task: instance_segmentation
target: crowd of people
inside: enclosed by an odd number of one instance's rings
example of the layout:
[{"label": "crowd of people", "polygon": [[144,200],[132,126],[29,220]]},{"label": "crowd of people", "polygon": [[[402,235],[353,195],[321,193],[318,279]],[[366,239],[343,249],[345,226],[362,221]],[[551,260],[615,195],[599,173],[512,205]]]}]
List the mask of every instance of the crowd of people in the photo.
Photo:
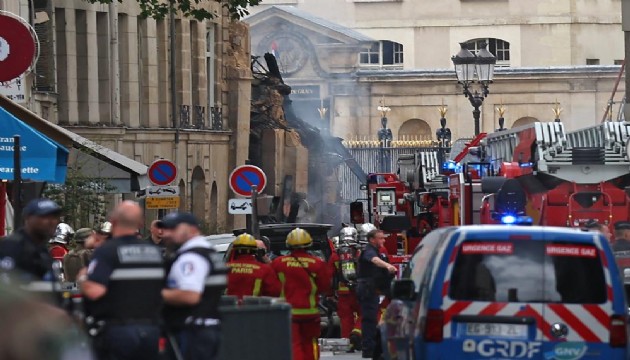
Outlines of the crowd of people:
[{"label": "crowd of people", "polygon": [[[389,263],[383,245],[385,234],[371,226],[364,233],[364,242],[360,242],[355,231],[349,235],[345,232],[344,243],[353,247],[354,262],[358,265],[355,277],[348,279],[341,270],[344,266],[334,250],[330,259],[322,259],[308,251],[314,240],[306,230],[296,227],[285,237],[289,254],[271,259],[269,255],[270,245],[268,239],[257,239],[246,233],[236,237],[226,263],[202,235],[199,221],[191,213],[173,212],[151,223],[149,237],[141,238],[139,230],[144,227],[144,215],[139,203],[126,200],[116,206],[108,220],[95,229],[85,228],[74,231],[60,221],[62,209],[50,199],[39,199],[31,202],[23,209],[24,227],[0,241],[0,269],[16,283],[65,281],[75,283],[82,295],[84,315],[80,327],[89,335],[91,348],[97,359],[213,359],[217,357],[221,336],[221,316],[219,308],[222,295],[233,296],[241,300],[248,296],[279,297],[291,305],[293,360],[319,359],[320,316],[319,297],[337,297],[342,336],[353,340],[353,350],[362,350],[363,358],[372,358],[377,346],[376,324],[380,314],[381,295],[387,295],[388,285],[380,280],[395,272],[396,268]],[[63,275],[55,271],[54,261],[62,263]],[[160,338],[167,339],[165,349],[160,353]],[[66,251],[61,251],[54,246],[62,246]]]}]

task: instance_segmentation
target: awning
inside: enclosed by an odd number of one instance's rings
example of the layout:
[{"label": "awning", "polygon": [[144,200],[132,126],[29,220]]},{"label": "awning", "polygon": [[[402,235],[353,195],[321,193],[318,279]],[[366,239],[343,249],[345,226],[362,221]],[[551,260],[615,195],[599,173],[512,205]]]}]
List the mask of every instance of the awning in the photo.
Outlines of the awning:
[{"label": "awning", "polygon": [[[70,161],[71,165],[76,158],[73,154],[77,151],[107,164],[107,169],[99,165],[98,170],[100,174],[107,174],[107,170],[111,169],[111,173],[113,177],[108,176],[111,185],[115,187],[117,192],[124,193],[138,191],[150,184],[147,177],[147,166],[112,150],[104,147],[58,125],[52,123],[42,118],[25,108],[0,95],[0,107],[4,107],[15,116],[22,120],[27,124],[71,150]],[[122,170],[123,174],[117,170]]]},{"label": "awning", "polygon": [[63,183],[65,182],[69,150],[31,127],[11,114],[4,108],[0,106],[0,180],[13,180],[14,154],[14,135],[20,135],[22,179],[40,182]]}]

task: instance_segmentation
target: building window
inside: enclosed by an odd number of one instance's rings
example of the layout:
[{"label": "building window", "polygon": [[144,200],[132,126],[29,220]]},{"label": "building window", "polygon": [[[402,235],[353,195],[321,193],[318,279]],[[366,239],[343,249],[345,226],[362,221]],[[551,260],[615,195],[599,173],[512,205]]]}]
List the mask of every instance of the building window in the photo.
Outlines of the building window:
[{"label": "building window", "polygon": [[487,44],[488,50],[497,58],[496,67],[506,67],[510,66],[510,43],[506,41],[498,39],[492,38],[482,38],[480,39],[476,39],[470,40],[466,42],[467,48],[472,52],[476,54],[482,47],[484,43]]},{"label": "building window", "polygon": [[363,51],[359,54],[359,61],[361,66],[377,67],[402,67],[404,59],[403,45],[399,43],[385,40],[371,44],[373,45],[370,48]]},{"label": "building window", "polygon": [[600,59],[586,59],[586,65],[600,65]]},{"label": "building window", "polygon": [[614,65],[623,65],[623,62],[624,60],[617,59],[619,60],[614,60]]}]

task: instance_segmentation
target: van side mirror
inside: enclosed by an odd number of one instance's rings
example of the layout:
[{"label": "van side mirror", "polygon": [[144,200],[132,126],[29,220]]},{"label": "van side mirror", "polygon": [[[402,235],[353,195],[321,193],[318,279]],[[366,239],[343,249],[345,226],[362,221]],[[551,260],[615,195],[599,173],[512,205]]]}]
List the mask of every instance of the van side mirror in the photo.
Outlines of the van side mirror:
[{"label": "van side mirror", "polygon": [[408,279],[400,279],[402,280],[397,280],[393,282],[392,287],[392,298],[404,301],[413,301],[416,299],[415,284],[412,280]]}]

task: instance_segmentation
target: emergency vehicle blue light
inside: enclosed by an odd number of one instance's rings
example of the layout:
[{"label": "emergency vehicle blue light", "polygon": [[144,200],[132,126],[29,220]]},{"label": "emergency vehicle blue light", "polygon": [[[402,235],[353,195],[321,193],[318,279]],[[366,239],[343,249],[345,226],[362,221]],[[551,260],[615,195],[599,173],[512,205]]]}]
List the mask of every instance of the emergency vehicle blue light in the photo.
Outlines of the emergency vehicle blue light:
[{"label": "emergency vehicle blue light", "polygon": [[528,163],[521,163],[518,165],[522,168],[534,167],[532,166],[535,165],[531,162],[526,162]]},{"label": "emergency vehicle blue light", "polygon": [[514,224],[516,221],[517,220],[515,216],[511,215],[505,215],[501,217],[501,223],[506,224]]},{"label": "emergency vehicle blue light", "polygon": [[520,216],[508,215],[505,215],[501,216],[500,220],[502,224],[511,225],[531,225],[533,224],[533,220],[534,219],[529,216]]},{"label": "emergency vehicle blue light", "polygon": [[443,168],[449,170],[455,170],[457,167],[457,163],[456,163],[452,161],[447,161],[443,163]]}]

